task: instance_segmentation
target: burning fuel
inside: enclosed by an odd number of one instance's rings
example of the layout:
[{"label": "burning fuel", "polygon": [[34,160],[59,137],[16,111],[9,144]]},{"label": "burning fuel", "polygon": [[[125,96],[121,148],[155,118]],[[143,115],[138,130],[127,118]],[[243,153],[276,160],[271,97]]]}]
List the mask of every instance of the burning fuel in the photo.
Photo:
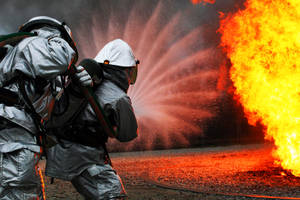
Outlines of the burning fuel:
[{"label": "burning fuel", "polygon": [[276,148],[273,154],[279,164],[285,169],[290,171],[296,176],[300,176],[300,65],[300,0],[247,0],[245,3],[245,9],[222,18],[220,23],[221,45],[230,59],[232,64],[230,75],[235,88],[235,98],[244,106],[244,110],[250,124],[254,125],[259,122],[265,126],[265,138],[268,140],[273,140]]}]

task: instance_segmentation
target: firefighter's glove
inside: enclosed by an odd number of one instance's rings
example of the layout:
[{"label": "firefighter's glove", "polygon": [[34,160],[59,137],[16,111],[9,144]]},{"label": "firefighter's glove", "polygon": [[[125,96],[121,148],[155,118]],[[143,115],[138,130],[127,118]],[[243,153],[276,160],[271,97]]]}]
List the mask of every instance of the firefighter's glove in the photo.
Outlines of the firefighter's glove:
[{"label": "firefighter's glove", "polygon": [[92,78],[84,68],[85,67],[79,66],[77,67],[76,68],[76,72],[74,76],[74,77],[76,80],[76,82],[82,86],[87,87],[87,86],[91,87],[93,86],[93,82]]}]

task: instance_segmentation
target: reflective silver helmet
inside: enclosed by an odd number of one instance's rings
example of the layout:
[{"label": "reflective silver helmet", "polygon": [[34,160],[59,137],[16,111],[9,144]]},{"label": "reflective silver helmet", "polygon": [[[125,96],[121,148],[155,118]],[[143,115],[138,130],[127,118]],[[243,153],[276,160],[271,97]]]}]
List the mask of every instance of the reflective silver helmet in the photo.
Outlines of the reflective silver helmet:
[{"label": "reflective silver helmet", "polygon": [[78,57],[78,53],[75,42],[74,41],[72,35],[71,29],[67,26],[65,22],[61,22],[51,17],[45,16],[39,16],[29,19],[27,22],[20,26],[19,31],[20,32],[29,32],[32,30],[41,28],[45,26],[53,27],[54,28],[60,31],[61,35],[62,38],[68,42],[68,43],[71,47],[76,53],[76,57]]},{"label": "reflective silver helmet", "polygon": [[121,68],[125,69],[125,68],[129,69],[130,83],[130,84],[134,84],[136,80],[137,76],[137,72],[138,68],[139,60],[136,60],[132,50],[130,46],[124,41],[120,39],[116,39],[106,44],[98,53],[94,59],[99,63],[103,64],[104,68],[106,65],[107,67],[116,68]]}]

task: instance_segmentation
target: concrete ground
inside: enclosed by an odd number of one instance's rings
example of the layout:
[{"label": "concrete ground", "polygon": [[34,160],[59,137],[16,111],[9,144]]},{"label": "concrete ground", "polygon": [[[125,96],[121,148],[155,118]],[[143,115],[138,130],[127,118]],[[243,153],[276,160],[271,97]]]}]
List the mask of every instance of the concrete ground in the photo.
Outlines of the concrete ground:
[{"label": "concrete ground", "polygon": [[[218,147],[170,150],[137,152],[117,153],[110,153],[114,167],[123,180],[126,189],[128,193],[128,200],[173,200],[188,199],[190,200],[203,199],[211,200],[216,199],[228,200],[239,199],[300,199],[300,178],[295,177],[274,164],[271,154],[272,148],[269,144],[261,144],[257,145],[239,145],[223,147]],[[56,179],[54,184],[49,184],[50,179],[47,177],[47,195],[49,200],[68,199],[83,199],[74,189],[70,183]]]}]

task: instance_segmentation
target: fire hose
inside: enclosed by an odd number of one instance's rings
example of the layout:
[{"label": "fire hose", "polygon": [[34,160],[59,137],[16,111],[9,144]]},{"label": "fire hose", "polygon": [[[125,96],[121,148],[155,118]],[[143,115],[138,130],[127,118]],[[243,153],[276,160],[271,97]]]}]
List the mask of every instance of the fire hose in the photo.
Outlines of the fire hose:
[{"label": "fire hose", "polygon": [[[105,115],[104,111],[96,99],[94,93],[91,88],[84,87],[79,84],[77,84],[79,87],[81,92],[87,100],[90,105],[96,116],[97,120],[101,125],[106,134],[110,137],[115,137],[116,135],[116,133],[111,126],[109,121]],[[76,66],[73,64],[72,63],[69,69],[71,75],[76,73]],[[87,59],[85,60],[89,61],[87,63],[88,65],[92,65],[94,64],[91,60]],[[73,80],[76,81],[76,79]]]},{"label": "fire hose", "polygon": [[90,105],[95,113],[97,117],[98,122],[99,122],[107,135],[111,137],[115,137],[116,136],[115,132],[110,125],[108,119],[106,118],[103,110],[99,104],[96,100],[92,91],[90,88],[82,87],[81,86],[81,91],[84,95],[85,97],[88,101]]},{"label": "fire hose", "polygon": [[143,180],[148,183],[157,187],[164,189],[174,190],[183,192],[187,192],[191,193],[207,195],[214,195],[232,197],[239,197],[261,199],[276,199],[295,200],[300,200],[300,198],[298,197],[289,197],[273,196],[265,195],[249,194],[239,193],[221,192],[216,192],[202,191],[194,189],[189,189],[181,187],[175,186],[171,186],[167,184],[160,183],[151,179],[148,177],[142,177]]}]

